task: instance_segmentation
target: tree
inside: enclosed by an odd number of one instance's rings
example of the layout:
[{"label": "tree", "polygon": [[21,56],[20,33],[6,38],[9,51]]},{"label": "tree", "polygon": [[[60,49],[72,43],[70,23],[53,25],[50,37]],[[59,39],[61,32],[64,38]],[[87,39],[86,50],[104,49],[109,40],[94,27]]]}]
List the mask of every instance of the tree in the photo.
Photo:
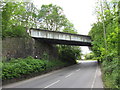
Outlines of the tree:
[{"label": "tree", "polygon": [[[3,8],[2,13],[2,29],[3,37],[8,36],[15,36],[15,34],[18,34],[16,36],[20,35],[24,33],[25,33],[25,29],[24,31],[21,27],[22,30],[18,31],[20,30],[15,30],[17,25],[18,26],[20,27],[20,23],[21,24],[18,20],[18,17],[20,20],[20,15],[18,15],[22,12],[20,11],[24,12],[25,10],[22,4],[22,3],[7,2],[5,2],[3,7],[2,10]],[[17,8],[20,6],[22,8]],[[15,33],[18,32],[19,34]]]},{"label": "tree", "polygon": [[24,5],[26,10],[25,11],[22,16],[23,20],[22,21],[23,25],[28,28],[37,28],[37,21],[38,23],[37,19],[38,15],[38,10],[34,5],[34,4],[29,2],[25,2]]},{"label": "tree", "polygon": [[[106,2],[104,2],[104,7],[103,5],[104,9],[103,8],[104,15],[103,13],[104,17],[104,20],[106,32],[105,35],[106,33],[107,48],[107,55],[111,50],[114,51],[110,48],[108,48],[112,45],[113,49],[116,49],[117,42],[116,43],[115,41],[117,41],[117,35],[118,30],[117,17],[118,17],[116,9],[114,8],[113,7],[115,7],[113,3],[113,5],[110,5],[110,3]],[[94,41],[92,42],[94,46],[93,46],[92,50],[94,51],[96,56],[100,57],[101,55],[101,59],[105,59],[105,54],[106,56],[105,51],[106,51],[105,47],[105,44],[102,42],[104,42],[104,38],[101,37],[104,37],[103,23],[103,19],[102,12],[100,11],[96,12],[98,13],[97,15],[97,17],[99,13],[99,19],[100,19],[97,23],[93,24],[93,26],[90,32],[89,33],[89,34],[92,38]],[[114,33],[114,37],[115,36],[116,33],[116,39],[114,38],[114,42],[112,42],[111,42],[112,44],[108,44],[112,33]],[[111,7],[109,6],[113,6]]]},{"label": "tree", "polygon": [[32,3],[24,2],[19,2],[15,1],[17,2],[1,2],[3,3],[2,12],[2,36],[5,37],[9,36],[14,37],[23,37],[27,36],[27,31],[26,31],[27,29],[26,28],[36,27],[37,23],[36,25],[37,17],[37,10],[33,4]]},{"label": "tree", "polygon": [[63,9],[60,7],[56,5],[48,4],[50,5],[42,5],[41,10],[39,12],[38,17],[40,24],[40,28],[49,30],[54,31],[60,31],[64,25],[64,20],[66,19],[64,14],[63,13]]},{"label": "tree", "polygon": [[76,34],[77,34],[77,33],[76,29],[75,29],[73,24],[66,18],[65,20],[64,18],[64,25],[63,32],[71,33]]}]

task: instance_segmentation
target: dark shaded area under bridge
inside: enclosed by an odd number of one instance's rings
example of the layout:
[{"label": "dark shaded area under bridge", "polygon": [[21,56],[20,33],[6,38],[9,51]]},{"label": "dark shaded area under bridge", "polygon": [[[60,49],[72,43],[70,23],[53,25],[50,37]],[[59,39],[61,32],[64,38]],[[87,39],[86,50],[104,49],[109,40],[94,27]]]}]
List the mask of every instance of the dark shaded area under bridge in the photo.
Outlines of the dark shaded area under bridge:
[{"label": "dark shaded area under bridge", "polygon": [[45,30],[39,29],[31,28],[29,33],[32,38],[39,40],[43,42],[54,44],[70,45],[79,46],[92,46],[91,43],[91,37],[86,35],[74,34],[62,32],[54,31]]}]

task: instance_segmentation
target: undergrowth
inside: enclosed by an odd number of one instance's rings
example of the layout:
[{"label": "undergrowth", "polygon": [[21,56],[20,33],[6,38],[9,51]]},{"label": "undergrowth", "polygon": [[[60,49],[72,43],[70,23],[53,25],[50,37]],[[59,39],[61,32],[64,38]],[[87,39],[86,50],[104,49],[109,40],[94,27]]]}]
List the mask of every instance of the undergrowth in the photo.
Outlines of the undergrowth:
[{"label": "undergrowth", "polygon": [[117,58],[115,59],[114,60],[110,62],[106,61],[103,61],[102,65],[103,77],[103,81],[106,89],[107,88],[113,88],[120,89],[120,74],[119,76],[120,70],[118,64],[118,59]]},{"label": "undergrowth", "polygon": [[21,59],[22,58],[17,59],[13,59],[8,62],[4,62],[0,64],[2,67],[2,80],[7,80],[15,78],[18,78],[22,76],[23,75],[30,75],[32,73],[42,72],[48,70],[50,70],[56,67],[61,67],[67,65],[67,64],[68,63],[57,60],[53,60],[49,61],[50,60],[45,60],[35,59],[31,57],[27,57],[29,58]]}]

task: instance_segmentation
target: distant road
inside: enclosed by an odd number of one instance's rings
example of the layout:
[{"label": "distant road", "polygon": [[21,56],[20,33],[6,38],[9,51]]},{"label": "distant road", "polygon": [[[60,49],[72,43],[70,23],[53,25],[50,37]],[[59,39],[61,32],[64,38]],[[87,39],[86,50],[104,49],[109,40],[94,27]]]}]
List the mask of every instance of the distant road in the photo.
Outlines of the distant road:
[{"label": "distant road", "polygon": [[58,70],[51,72],[50,73],[35,77],[36,78],[32,78],[28,80],[22,81],[15,83],[4,86],[2,87],[5,88],[45,88],[43,89],[48,88],[103,88],[103,84],[101,78],[101,72],[99,67],[97,63],[97,61],[80,61],[80,63],[76,65],[71,66]]}]

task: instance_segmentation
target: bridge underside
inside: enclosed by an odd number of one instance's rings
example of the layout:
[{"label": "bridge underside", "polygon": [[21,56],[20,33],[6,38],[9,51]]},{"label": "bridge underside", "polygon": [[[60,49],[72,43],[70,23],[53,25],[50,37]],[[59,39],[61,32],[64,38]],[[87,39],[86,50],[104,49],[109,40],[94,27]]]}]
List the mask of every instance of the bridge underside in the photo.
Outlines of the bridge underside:
[{"label": "bridge underside", "polygon": [[54,39],[50,39],[42,38],[38,38],[34,37],[34,39],[44,42],[52,44],[57,44],[68,45],[81,46],[92,46],[91,43],[87,42],[73,41],[64,40]]}]

